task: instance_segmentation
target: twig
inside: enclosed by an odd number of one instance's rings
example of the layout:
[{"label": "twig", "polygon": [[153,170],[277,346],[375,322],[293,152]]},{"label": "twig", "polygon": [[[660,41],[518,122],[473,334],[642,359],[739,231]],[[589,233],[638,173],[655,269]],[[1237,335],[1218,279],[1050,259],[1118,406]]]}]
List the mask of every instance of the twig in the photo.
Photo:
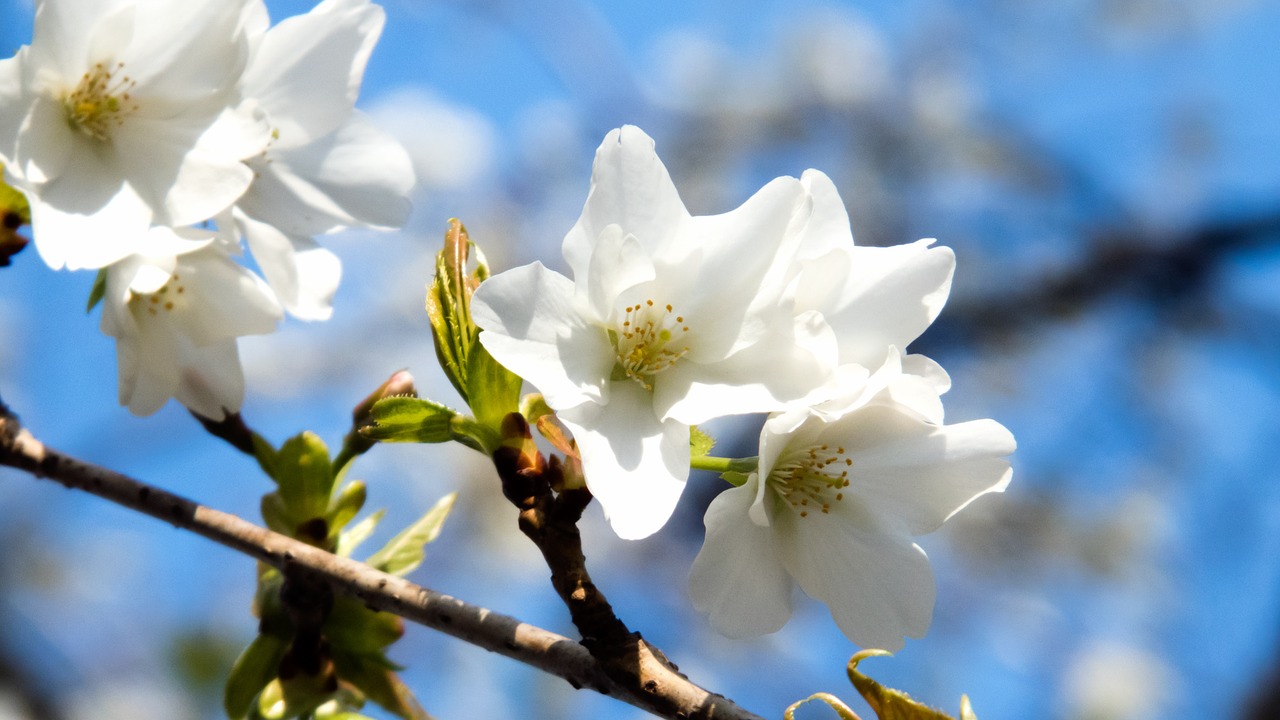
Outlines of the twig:
[{"label": "twig", "polygon": [[375,609],[386,611],[565,679],[575,688],[588,688],[667,718],[761,720],[755,715],[673,673],[654,683],[637,676],[636,683],[618,682],[584,646],[568,638],[373,569],[361,563],[329,553],[113,471],[71,457],[38,442],[0,400],[0,463],[89,493],[186,529],[272,566],[293,577],[309,579],[355,597]]},{"label": "twig", "polygon": [[587,569],[577,522],[593,497],[587,488],[564,489],[553,494],[552,486],[561,487],[559,463],[546,461],[531,439],[528,423],[519,413],[511,413],[503,424],[504,445],[492,456],[506,496],[519,511],[519,529],[538,546],[552,574],[551,581],[583,638],[582,643],[611,678],[625,687],[640,689],[652,699],[651,712],[664,716],[699,720],[726,717],[753,717],[722,696],[711,694],[690,682],[662,652],[631,630],[617,617],[602,591],[594,584]]}]

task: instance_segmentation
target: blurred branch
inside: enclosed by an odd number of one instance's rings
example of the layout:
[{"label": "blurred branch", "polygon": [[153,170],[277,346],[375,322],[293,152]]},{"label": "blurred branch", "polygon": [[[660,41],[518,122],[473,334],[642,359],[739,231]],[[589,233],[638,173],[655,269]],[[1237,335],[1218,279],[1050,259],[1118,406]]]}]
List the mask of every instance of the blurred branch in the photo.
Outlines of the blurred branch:
[{"label": "blurred branch", "polygon": [[1159,300],[1176,300],[1200,291],[1223,259],[1232,252],[1273,242],[1280,236],[1280,213],[1204,225],[1186,232],[1177,241],[1154,241],[1138,230],[1102,233],[1095,254],[1076,267],[1058,275],[1017,284],[1027,288],[951,303],[930,332],[911,346],[915,352],[945,344],[963,344],[999,341],[1032,328],[1047,319],[1069,317],[1112,295],[1127,294]]},{"label": "blurred branch", "polygon": [[0,463],[92,494],[195,533],[261,561],[293,577],[304,578],[356,597],[372,608],[387,611],[491,651],[510,657],[568,681],[575,688],[588,688],[665,717],[710,720],[760,720],[756,716],[674,674],[669,672],[660,683],[637,676],[634,682],[619,682],[583,645],[565,637],[375,570],[352,559],[337,556],[110,470],[72,458],[42,444],[20,425],[16,416],[0,400]]},{"label": "blurred branch", "polygon": [[63,716],[58,710],[53,698],[41,690],[40,685],[15,658],[6,653],[0,653],[0,689],[10,689],[18,700],[19,704],[29,715],[30,720],[62,720]]}]

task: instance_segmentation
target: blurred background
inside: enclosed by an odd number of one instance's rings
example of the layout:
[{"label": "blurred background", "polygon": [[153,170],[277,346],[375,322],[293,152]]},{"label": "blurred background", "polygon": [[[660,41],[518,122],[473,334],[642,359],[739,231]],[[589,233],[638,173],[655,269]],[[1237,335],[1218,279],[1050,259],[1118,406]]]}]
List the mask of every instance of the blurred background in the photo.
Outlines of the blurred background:
[{"label": "blurred background", "polygon": [[[958,269],[949,307],[912,349],[938,359],[953,375],[949,420],[996,417],[1020,440],[1008,492],[983,498],[921,544],[931,556],[940,587],[932,630],[893,658],[867,661],[865,671],[953,714],[965,692],[982,719],[1280,718],[1280,44],[1280,4],[1258,0],[868,0],[856,3],[809,0],[385,0],[387,28],[370,64],[360,104],[411,150],[420,178],[411,225],[398,233],[346,233],[324,240],[346,263],[334,319],[321,324],[287,321],[277,334],[242,340],[248,422],[275,442],[308,428],[337,445],[357,401],[398,368],[411,369],[424,396],[458,402],[435,362],[421,303],[448,217],[461,217],[497,271],[538,259],[563,270],[558,247],[585,199],[594,149],[610,128],[632,122],[652,135],[689,209],[697,215],[728,211],[773,177],[822,168],[842,190],[859,244],[887,245],[933,236],[957,251]],[[249,612],[254,566],[236,553],[81,493],[0,469],[0,719],[219,718],[222,679],[257,627]],[[83,311],[93,273],[51,272],[30,248],[0,273],[0,395],[47,444],[256,521],[259,496],[270,488],[251,461],[211,438],[176,403],[145,419],[117,407],[114,344]],[[701,512],[724,484],[696,474],[674,521],[657,536],[635,543],[615,539],[594,507],[583,522],[592,573],[625,621],[664,649],[693,680],[774,719],[788,703],[821,690],[852,697],[843,666],[854,650],[820,604],[804,598],[781,632],[750,642],[721,639],[689,605],[685,576],[702,538]],[[371,508],[390,508],[378,538],[385,539],[454,489],[461,499],[414,581],[563,633],[574,633],[534,547],[522,536],[483,459],[460,446],[382,446],[360,459],[351,474],[369,482]],[[636,718],[640,712],[418,626],[391,653],[426,708],[438,718]],[[30,40],[30,0],[0,0],[0,57]],[[720,454],[753,455],[758,420],[719,424]],[[310,2],[267,0],[275,19],[309,10]],[[800,718],[834,718],[829,710],[809,705]]]}]

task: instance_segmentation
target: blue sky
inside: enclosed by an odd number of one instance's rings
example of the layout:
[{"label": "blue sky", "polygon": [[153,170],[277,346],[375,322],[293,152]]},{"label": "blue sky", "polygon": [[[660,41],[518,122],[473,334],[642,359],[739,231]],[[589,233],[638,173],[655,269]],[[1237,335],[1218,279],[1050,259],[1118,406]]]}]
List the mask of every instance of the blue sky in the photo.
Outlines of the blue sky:
[{"label": "blue sky", "polygon": [[[241,344],[249,386],[245,417],[275,441],[307,427],[338,443],[351,406],[392,371],[408,366],[425,395],[456,401],[433,362],[421,295],[447,217],[461,216],[499,269],[536,259],[558,265],[558,242],[582,208],[595,145],[612,126],[637,122],[653,136],[688,204],[702,213],[729,210],[774,176],[823,168],[840,184],[860,240],[902,242],[935,235],[958,251],[955,304],[1038,283],[1093,253],[1101,228],[1125,228],[1155,247],[1206,223],[1276,212],[1280,199],[1280,54],[1274,50],[1280,7],[1265,2],[1169,0],[1025,3],[867,2],[419,2],[394,0],[359,103],[410,147],[423,177],[410,225],[400,233],[348,233],[325,242],[343,258],[346,274],[332,322],[286,322],[280,332]],[[1003,343],[940,345],[938,356],[956,381],[947,403],[950,420],[996,417],[1019,437],[1014,483],[1003,497],[986,498],[922,544],[934,560],[941,591],[931,634],[865,669],[951,711],[966,691],[983,719],[1039,717],[1173,718],[1214,708],[1231,717],[1276,659],[1280,630],[1280,486],[1274,436],[1280,424],[1279,253],[1266,248],[1233,252],[1181,306],[1159,305],[1144,295],[1109,297],[1066,319],[1048,320]],[[252,567],[232,553],[88,497],[0,472],[0,498],[24,559],[23,584],[3,599],[4,642],[17,645],[79,717],[114,717],[146,698],[143,716],[204,717],[167,675],[166,639],[189,624],[247,643]],[[0,394],[47,443],[249,518],[266,488],[250,462],[211,442],[177,405],[140,419],[116,405],[114,345],[82,311],[92,275],[50,271],[29,251],[0,273]],[[816,690],[849,695],[842,668],[852,650],[819,604],[804,599],[782,633],[748,642],[720,639],[689,606],[683,583],[701,536],[696,497],[657,539],[627,544],[612,537],[596,510],[584,522],[593,571],[624,619],[668,651],[691,677],[768,716]],[[371,487],[369,507],[390,507],[385,537],[450,490],[461,491],[460,507],[415,580],[568,634],[572,629],[483,465],[460,447],[378,447],[355,467]],[[395,655],[428,708],[440,718],[504,715],[638,717],[629,707],[585,694],[422,628],[411,628]],[[30,34],[26,3],[0,1],[0,54],[14,51]],[[276,18],[306,10],[308,2],[267,2]],[[715,479],[696,479],[708,496]]]}]

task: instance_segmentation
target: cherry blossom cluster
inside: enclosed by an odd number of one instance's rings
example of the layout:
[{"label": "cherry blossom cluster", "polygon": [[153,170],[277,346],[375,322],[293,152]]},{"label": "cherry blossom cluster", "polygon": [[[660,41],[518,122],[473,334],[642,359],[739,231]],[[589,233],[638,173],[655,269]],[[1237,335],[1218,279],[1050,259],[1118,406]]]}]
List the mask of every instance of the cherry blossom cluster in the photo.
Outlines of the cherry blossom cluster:
[{"label": "cherry blossom cluster", "polygon": [[[263,0],[36,0],[33,41],[0,65],[0,155],[6,181],[29,199],[35,247],[51,269],[99,269],[103,331],[117,339],[120,401],[138,415],[154,413],[172,396],[198,414],[216,419],[239,410],[244,390],[236,338],[272,332],[285,312],[302,319],[327,319],[341,272],[339,259],[312,238],[343,227],[397,227],[406,220],[414,177],[406,151],[353,108],[368,58],[383,28],[384,10],[366,0],[324,0],[310,12],[271,25]],[[261,276],[242,265],[246,245]]]},{"label": "cherry blossom cluster", "polygon": [[581,217],[562,242],[572,279],[536,263],[492,276],[478,287],[471,310],[483,344],[496,360],[534,385],[574,436],[586,482],[619,537],[635,539],[653,534],[669,519],[691,473],[691,427],[728,414],[767,413],[757,458],[738,462],[750,471],[724,474],[735,486],[714,500],[706,515],[707,539],[691,570],[693,603],[726,635],[745,636],[775,631],[789,619],[794,585],[827,604],[843,633],[862,646],[897,650],[906,636],[921,637],[930,623],[936,589],[928,560],[913,538],[932,531],[979,495],[1006,488],[1013,435],[991,419],[945,425],[941,400],[951,381],[939,364],[904,349],[934,321],[948,297],[955,263],[953,251],[927,240],[894,247],[855,246],[846,210],[830,178],[816,170],[773,180],[738,208],[717,216],[690,215],[647,134],[630,126],[610,132],[597,152],[590,190]]}]

